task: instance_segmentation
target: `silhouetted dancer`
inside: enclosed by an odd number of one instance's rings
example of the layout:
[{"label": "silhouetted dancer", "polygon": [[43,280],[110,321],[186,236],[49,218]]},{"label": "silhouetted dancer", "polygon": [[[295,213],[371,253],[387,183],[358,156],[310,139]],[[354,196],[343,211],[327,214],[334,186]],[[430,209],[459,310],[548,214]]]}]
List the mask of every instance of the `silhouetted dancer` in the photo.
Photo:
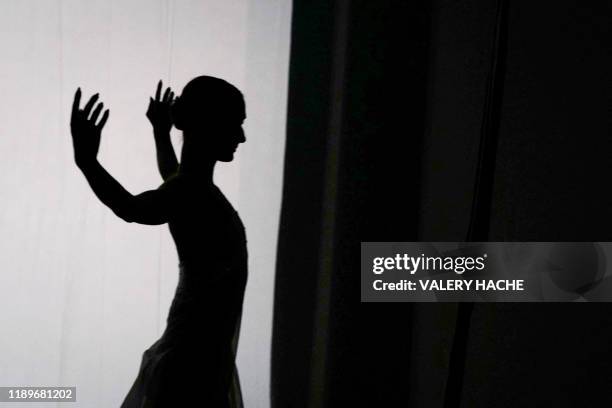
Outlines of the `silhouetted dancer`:
[{"label": "silhouetted dancer", "polygon": [[[237,146],[245,141],[242,124],[246,117],[243,96],[237,88],[218,78],[201,76],[189,81],[176,101],[169,87],[161,97],[162,83],[158,84],[155,99],[151,99],[147,115],[154,129],[159,169],[164,181],[160,187],[134,196],[124,189],[99,163],[97,157],[101,133],[109,114],[107,109],[100,117],[103,107],[96,94],[80,109],[81,89],[76,90],[73,106],[71,123],[75,160],[97,197],[124,221],[151,225],[168,224],[177,248],[179,260],[179,280],[163,335],[143,353],[139,374],[120,407],[241,407],[242,403],[235,362],[235,358],[247,272],[247,255],[245,231],[239,216],[213,181],[213,171],[217,161],[232,161]],[[171,124],[183,131],[183,147],[179,166],[170,140]]]}]

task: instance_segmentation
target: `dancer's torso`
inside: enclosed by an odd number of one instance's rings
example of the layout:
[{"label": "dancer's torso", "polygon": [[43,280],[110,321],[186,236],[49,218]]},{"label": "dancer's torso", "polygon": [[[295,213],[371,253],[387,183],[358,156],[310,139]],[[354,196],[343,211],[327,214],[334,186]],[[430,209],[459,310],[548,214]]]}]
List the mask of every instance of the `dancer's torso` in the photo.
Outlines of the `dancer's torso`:
[{"label": "dancer's torso", "polygon": [[247,255],[245,231],[239,216],[218,188],[212,184],[203,184],[183,175],[180,181],[180,200],[169,223],[169,227],[177,248],[180,262],[179,280],[175,296],[168,317],[167,335],[176,340],[199,339],[226,344],[230,341],[239,322],[247,276]]}]

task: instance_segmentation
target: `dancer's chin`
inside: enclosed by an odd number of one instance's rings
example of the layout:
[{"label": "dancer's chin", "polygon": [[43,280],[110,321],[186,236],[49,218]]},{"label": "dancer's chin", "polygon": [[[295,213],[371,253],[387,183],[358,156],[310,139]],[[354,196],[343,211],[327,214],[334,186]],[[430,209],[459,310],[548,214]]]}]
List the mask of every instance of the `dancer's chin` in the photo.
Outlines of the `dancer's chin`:
[{"label": "dancer's chin", "polygon": [[221,156],[218,160],[222,162],[229,162],[233,161],[234,157],[234,152],[230,152],[232,153],[228,153]]}]

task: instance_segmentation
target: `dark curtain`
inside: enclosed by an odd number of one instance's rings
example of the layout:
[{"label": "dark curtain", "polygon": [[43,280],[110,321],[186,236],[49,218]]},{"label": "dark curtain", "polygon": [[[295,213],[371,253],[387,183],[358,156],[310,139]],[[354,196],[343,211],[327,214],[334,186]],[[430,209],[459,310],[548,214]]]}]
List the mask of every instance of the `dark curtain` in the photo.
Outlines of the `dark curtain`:
[{"label": "dark curtain", "polygon": [[[277,263],[272,370],[272,401],[274,407],[334,406],[355,403],[376,406],[383,402],[405,401],[409,370],[405,362],[410,352],[410,305],[360,305],[358,279],[360,242],[388,240],[409,241],[416,239],[418,226],[420,151],[424,128],[430,14],[425,1],[294,1],[284,188]],[[382,370],[379,360],[386,357],[373,354],[369,350],[394,350],[395,364],[390,361]],[[369,373],[367,383],[360,385],[361,373]]]},{"label": "dark curtain", "polygon": [[[487,0],[381,1],[335,1],[294,2],[284,189],[278,250],[272,359],[272,407],[394,406],[441,407],[448,375],[449,351],[453,343],[456,314],[455,304],[359,304],[359,258],[361,241],[464,241],[468,229],[496,10],[496,3]],[[575,0],[546,3],[509,1],[508,42],[489,235],[491,240],[556,241],[609,241],[612,195],[605,181],[612,171],[610,127],[609,57],[612,10],[605,2],[587,5]],[[585,305],[562,304],[476,304],[470,320],[463,383],[457,407],[552,406],[559,407],[611,405],[608,389],[612,382],[612,323],[607,304]]]}]

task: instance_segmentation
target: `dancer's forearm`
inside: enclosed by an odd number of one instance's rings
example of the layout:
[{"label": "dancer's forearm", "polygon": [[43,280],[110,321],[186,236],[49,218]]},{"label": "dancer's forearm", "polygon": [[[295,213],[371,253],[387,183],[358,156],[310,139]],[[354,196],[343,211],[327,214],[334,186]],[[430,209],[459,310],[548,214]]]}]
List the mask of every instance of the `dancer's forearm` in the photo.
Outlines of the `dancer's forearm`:
[{"label": "dancer's forearm", "polygon": [[154,130],[154,135],[156,147],[157,163],[160,174],[165,181],[170,176],[174,174],[178,169],[179,164],[173,147],[171,142],[170,133],[162,131]]},{"label": "dancer's forearm", "polygon": [[93,191],[100,201],[112,210],[118,216],[128,222],[133,222],[130,209],[132,200],[134,196],[127,191],[124,187],[107,172],[97,160],[93,160],[79,166]]}]

